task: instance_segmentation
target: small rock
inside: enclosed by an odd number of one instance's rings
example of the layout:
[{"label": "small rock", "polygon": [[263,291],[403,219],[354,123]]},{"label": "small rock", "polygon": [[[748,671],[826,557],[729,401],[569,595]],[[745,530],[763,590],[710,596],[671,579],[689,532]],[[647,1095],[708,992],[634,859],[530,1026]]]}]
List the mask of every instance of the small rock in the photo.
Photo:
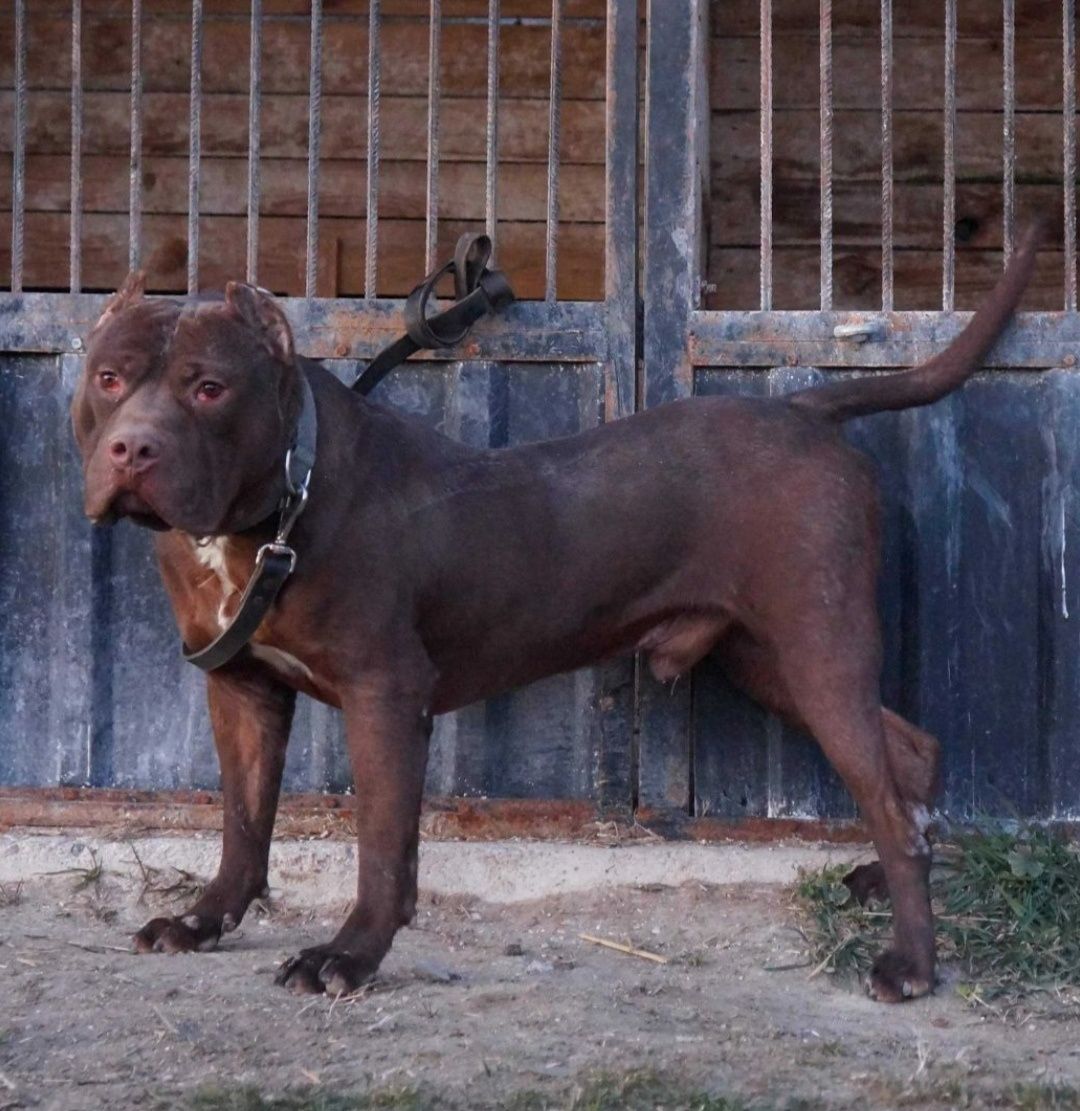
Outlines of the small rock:
[{"label": "small rock", "polygon": [[426,960],[416,963],[414,970],[418,978],[437,983],[449,983],[461,979],[461,974],[435,961]]},{"label": "small rock", "polygon": [[518,942],[511,942],[504,947],[503,954],[509,957],[520,957],[524,955],[524,947]]},{"label": "small rock", "polygon": [[548,974],[553,972],[555,967],[553,963],[545,960],[533,959],[525,968],[526,973],[531,974]]}]

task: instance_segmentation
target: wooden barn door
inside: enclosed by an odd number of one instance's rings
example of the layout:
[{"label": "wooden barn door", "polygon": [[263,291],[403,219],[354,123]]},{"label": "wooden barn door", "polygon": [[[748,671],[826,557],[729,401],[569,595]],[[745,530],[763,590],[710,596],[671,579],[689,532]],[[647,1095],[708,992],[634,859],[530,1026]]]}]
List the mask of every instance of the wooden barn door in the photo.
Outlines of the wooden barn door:
[{"label": "wooden barn door", "polygon": [[[969,10],[958,29],[955,4],[924,3],[851,6],[834,17],[830,0],[748,0],[708,5],[702,0],[656,0],[649,13],[644,254],[644,404],[703,394],[780,395],[831,375],[910,366],[941,350],[969,319],[969,311],[996,279],[1025,210],[1049,216],[1050,236],[1022,312],[972,383],[935,407],[853,421],[846,434],[879,463],[885,525],[880,597],[885,649],[883,701],[939,736],[944,748],[944,811],[959,820],[989,815],[1075,820],[1080,809],[1080,494],[1080,391],[1075,239],[1075,29],[1072,3],[1047,4],[1016,28],[1010,3]],[[642,678],[639,791],[641,818],[673,825],[844,818],[854,814],[850,799],[812,741],[787,729],[730,688],[708,659],[672,690]],[[1019,68],[1031,103],[1017,109],[1014,81]],[[958,116],[956,72],[971,55]]]}]

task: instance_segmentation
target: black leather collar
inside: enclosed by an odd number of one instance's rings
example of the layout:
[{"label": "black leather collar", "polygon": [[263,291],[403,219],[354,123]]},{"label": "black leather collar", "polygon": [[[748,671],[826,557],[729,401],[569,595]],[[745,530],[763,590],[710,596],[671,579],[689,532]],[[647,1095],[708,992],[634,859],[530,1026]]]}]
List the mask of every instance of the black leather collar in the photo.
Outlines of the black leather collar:
[{"label": "black leather collar", "polygon": [[317,421],[316,407],[307,374],[301,365],[299,372],[301,381],[302,403],[293,442],[285,455],[286,492],[281,502],[275,538],[258,549],[254,570],[241,598],[237,612],[216,639],[200,651],[192,651],[184,644],[183,651],[184,659],[207,671],[215,670],[232,660],[247,644],[274,603],[286,581],[296,568],[297,552],[287,543],[290,532],[306,506],[310,477],[316,461]]}]

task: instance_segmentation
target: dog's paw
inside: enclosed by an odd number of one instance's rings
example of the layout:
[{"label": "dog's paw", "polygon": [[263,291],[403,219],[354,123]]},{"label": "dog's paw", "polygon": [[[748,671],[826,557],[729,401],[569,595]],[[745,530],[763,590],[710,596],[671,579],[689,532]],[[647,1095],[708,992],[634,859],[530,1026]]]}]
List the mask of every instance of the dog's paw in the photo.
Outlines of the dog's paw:
[{"label": "dog's paw", "polygon": [[842,881],[859,904],[865,906],[872,900],[884,903],[889,901],[889,893],[883,867],[878,860],[869,864],[857,866],[844,876]]},{"label": "dog's paw", "polygon": [[867,978],[866,989],[871,998],[879,1002],[897,1003],[921,997],[932,991],[935,981],[933,973],[920,972],[915,961],[893,950],[886,950],[876,959]]},{"label": "dog's paw", "polygon": [[281,965],[274,982],[298,994],[316,994],[325,992],[330,995],[346,995],[355,991],[373,977],[377,967],[370,960],[334,950],[330,945],[304,949],[296,956],[290,958]]},{"label": "dog's paw", "polygon": [[202,914],[190,913],[180,916],[154,918],[134,935],[134,947],[138,953],[168,953],[204,952],[216,948],[222,934],[235,930],[236,922],[231,913],[220,917]]}]

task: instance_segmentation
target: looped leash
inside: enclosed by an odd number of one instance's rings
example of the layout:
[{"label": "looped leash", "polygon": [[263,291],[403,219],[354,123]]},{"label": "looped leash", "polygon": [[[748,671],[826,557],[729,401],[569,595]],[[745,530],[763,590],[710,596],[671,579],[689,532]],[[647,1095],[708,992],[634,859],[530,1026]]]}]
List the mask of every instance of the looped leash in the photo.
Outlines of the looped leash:
[{"label": "looped leash", "polygon": [[[510,303],[515,297],[504,274],[486,267],[491,254],[491,241],[486,235],[466,235],[459,238],[454,258],[432,274],[411,292],[405,306],[406,334],[378,354],[359,375],[352,388],[363,394],[369,393],[394,367],[418,350],[453,346],[463,340],[477,319]],[[302,403],[294,438],[284,460],[286,491],[280,506],[275,538],[258,549],[253,573],[242,595],[235,616],[215,640],[197,652],[183,646],[184,659],[209,672],[229,662],[247,645],[297,565],[297,552],[288,543],[290,533],[308,503],[308,484],[316,461],[317,417],[313,394],[305,371],[300,367]],[[429,316],[426,309],[440,279],[452,273],[457,300],[449,309]]]},{"label": "looped leash", "polygon": [[[504,272],[487,268],[492,249],[490,237],[482,234],[464,234],[458,241],[453,259],[426,277],[408,296],[404,309],[406,334],[377,354],[353,383],[352,388],[363,395],[369,394],[391,370],[419,350],[451,347],[465,339],[474,323],[488,313],[501,309],[515,300],[513,292]],[[445,311],[428,315],[428,304],[439,282],[449,274],[453,274],[456,302]]]}]

